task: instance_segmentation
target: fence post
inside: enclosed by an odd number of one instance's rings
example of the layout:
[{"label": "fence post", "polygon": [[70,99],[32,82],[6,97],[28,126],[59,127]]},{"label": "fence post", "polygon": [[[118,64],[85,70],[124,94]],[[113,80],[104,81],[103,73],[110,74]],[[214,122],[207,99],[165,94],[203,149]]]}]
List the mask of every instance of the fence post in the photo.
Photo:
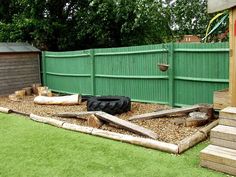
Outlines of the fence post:
[{"label": "fence post", "polygon": [[95,85],[95,58],[94,51],[95,53],[94,49],[90,49],[90,53],[91,63],[91,87],[92,95],[95,96],[96,95],[96,91],[95,88],[96,90]]},{"label": "fence post", "polygon": [[173,107],[174,105],[174,45],[172,41],[169,45],[168,49],[169,48],[168,54],[169,62],[168,76],[169,78],[169,105]]},{"label": "fence post", "polygon": [[46,62],[46,53],[44,50],[42,53],[42,64],[43,78],[43,85],[46,86],[47,86],[47,77]]}]

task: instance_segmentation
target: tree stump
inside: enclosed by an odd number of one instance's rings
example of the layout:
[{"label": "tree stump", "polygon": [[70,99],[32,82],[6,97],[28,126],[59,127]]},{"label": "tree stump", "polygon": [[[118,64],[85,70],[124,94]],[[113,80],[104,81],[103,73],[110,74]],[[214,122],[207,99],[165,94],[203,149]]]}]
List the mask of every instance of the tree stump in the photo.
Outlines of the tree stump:
[{"label": "tree stump", "polygon": [[208,118],[207,113],[199,112],[193,112],[188,115],[191,116],[187,118],[186,121],[185,125],[188,127],[196,127],[204,125],[208,123],[209,117]]},{"label": "tree stump", "polygon": [[91,117],[90,115],[87,121],[88,126],[95,128],[99,128],[105,123],[103,122],[96,117],[95,115],[91,115]]}]

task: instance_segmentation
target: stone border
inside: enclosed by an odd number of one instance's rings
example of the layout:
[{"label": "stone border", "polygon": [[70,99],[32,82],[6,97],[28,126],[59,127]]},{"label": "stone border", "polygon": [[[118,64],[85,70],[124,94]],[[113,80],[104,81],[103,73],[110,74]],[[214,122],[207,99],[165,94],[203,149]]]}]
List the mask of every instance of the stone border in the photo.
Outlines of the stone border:
[{"label": "stone border", "polygon": [[[78,132],[92,135],[106,138],[119,141],[128,143],[153,149],[176,154],[179,154],[189,149],[207,138],[209,133],[211,129],[218,125],[218,120],[214,121],[207,126],[200,129],[197,132],[190,136],[180,141],[177,145],[147,138],[135,137],[135,136],[117,133],[112,132],[99,129],[90,127],[82,126],[74,124],[68,123],[48,117],[42,117],[37,115],[31,114],[26,114],[24,115],[28,115],[31,120],[38,122],[47,124],[61,128]],[[17,113],[18,112],[7,108],[0,107],[0,112],[9,114],[10,113]]]}]

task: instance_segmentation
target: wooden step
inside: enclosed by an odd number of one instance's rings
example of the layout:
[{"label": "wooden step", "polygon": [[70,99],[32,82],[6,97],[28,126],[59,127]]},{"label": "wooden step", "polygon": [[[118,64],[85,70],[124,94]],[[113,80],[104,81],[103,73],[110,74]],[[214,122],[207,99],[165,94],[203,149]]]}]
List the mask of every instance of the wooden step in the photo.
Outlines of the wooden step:
[{"label": "wooden step", "polygon": [[236,142],[236,127],[227,126],[221,125],[219,125],[217,126],[212,129],[210,134],[211,138],[217,138],[226,140]]},{"label": "wooden step", "polygon": [[211,144],[228,148],[235,149],[236,149],[236,127],[225,126],[223,125],[219,125],[217,126],[211,130],[211,134],[210,138]]},{"label": "wooden step", "polygon": [[227,118],[234,119],[236,120],[236,107],[228,107],[220,111],[220,115],[219,116],[223,118]]},{"label": "wooden step", "polygon": [[200,158],[201,160],[200,165],[204,167],[210,168],[215,170],[231,174],[232,175],[236,175],[236,150],[231,149],[223,147],[221,147],[213,145],[209,145],[209,146],[202,150],[200,154]]},{"label": "wooden step", "polygon": [[236,119],[226,118],[220,117],[219,122],[220,125],[231,126],[236,127]]}]

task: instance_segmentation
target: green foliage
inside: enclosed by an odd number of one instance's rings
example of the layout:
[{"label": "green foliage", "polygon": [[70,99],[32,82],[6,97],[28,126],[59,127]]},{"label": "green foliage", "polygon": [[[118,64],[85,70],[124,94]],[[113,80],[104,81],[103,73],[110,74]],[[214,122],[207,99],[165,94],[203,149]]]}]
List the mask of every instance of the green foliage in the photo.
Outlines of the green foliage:
[{"label": "green foliage", "polygon": [[8,115],[4,114],[0,114],[0,177],[40,177],[44,176],[51,177],[106,177],[157,177],[208,177],[220,177],[225,175],[199,166],[199,154],[200,150],[207,146],[207,143],[203,143],[195,147],[179,156],[128,144],[96,137],[66,130],[61,129],[47,125],[38,123],[28,120],[21,116]]},{"label": "green foliage", "polygon": [[5,42],[9,42],[22,41],[31,43],[43,50],[50,50],[54,51],[84,49],[98,47],[111,47],[137,45],[160,43],[174,41],[176,36],[180,36],[186,34],[204,34],[207,25],[211,16],[206,13],[206,0],[194,0],[190,1],[186,0],[177,1],[173,2],[169,0],[101,0],[33,0],[8,0],[10,1],[0,0],[0,41]]}]

